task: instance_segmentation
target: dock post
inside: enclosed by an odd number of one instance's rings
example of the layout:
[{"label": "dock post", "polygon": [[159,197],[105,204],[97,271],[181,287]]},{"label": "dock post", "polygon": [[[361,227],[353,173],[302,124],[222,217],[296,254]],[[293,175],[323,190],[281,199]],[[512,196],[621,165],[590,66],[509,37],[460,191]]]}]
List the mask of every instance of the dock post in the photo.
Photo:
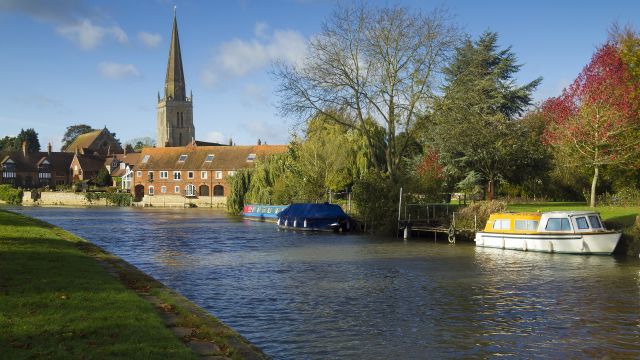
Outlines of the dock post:
[{"label": "dock post", "polygon": [[405,240],[410,238],[411,236],[411,229],[409,225],[407,224],[404,229],[404,235],[403,237]]}]

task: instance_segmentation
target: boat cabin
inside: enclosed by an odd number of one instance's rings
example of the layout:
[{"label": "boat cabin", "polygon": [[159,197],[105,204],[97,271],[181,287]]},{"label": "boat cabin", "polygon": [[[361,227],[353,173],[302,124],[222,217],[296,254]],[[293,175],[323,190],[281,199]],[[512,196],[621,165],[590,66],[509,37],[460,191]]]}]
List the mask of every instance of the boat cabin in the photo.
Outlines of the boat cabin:
[{"label": "boat cabin", "polygon": [[489,219],[483,232],[524,234],[529,233],[589,233],[602,231],[606,231],[598,213],[589,211],[552,211],[554,212],[536,213],[501,213],[491,214]]}]

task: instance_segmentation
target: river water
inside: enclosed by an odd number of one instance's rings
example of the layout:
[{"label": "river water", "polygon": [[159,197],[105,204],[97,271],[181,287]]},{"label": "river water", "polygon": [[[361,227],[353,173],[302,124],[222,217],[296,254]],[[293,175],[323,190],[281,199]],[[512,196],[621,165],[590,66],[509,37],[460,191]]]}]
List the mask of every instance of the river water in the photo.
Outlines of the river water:
[{"label": "river water", "polygon": [[131,263],[204,308],[232,327],[275,359],[324,359],[328,358],[379,359],[480,358],[497,356],[559,358],[640,358],[640,259],[551,254],[477,248],[470,244],[449,245],[421,239],[403,240],[360,235],[314,234],[278,231],[274,224],[246,221],[226,217],[224,213],[200,209],[70,208],[19,208],[18,211],[52,223],[87,239]]}]

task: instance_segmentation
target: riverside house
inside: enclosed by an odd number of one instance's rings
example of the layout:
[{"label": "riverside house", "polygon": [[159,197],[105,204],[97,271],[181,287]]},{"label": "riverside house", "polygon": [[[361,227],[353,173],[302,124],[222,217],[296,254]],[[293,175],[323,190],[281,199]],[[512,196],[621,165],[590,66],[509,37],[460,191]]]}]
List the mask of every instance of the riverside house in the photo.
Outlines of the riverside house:
[{"label": "riverside house", "polygon": [[70,164],[75,154],[63,152],[53,152],[50,144],[48,145],[47,152],[29,152],[28,148],[28,144],[24,142],[20,151],[0,153],[0,182],[4,184],[9,184],[15,187],[36,188],[47,186],[66,185],[70,184]]},{"label": "riverside house", "polygon": [[193,203],[202,206],[224,206],[228,192],[228,177],[234,175],[237,170],[253,167],[256,159],[273,154],[286,152],[286,145],[226,146],[198,146],[195,141],[189,145],[181,147],[145,148],[141,152],[139,162],[134,166],[133,177],[134,197],[145,204],[160,206],[176,204]]}]

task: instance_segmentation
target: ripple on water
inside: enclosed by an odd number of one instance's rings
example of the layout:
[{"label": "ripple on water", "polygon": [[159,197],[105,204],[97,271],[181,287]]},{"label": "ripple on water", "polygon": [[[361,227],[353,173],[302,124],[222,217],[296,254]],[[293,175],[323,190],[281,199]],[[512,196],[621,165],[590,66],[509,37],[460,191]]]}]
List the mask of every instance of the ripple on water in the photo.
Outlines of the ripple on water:
[{"label": "ripple on water", "polygon": [[86,238],[130,262],[169,286],[177,290],[230,325],[274,358],[400,358],[513,356],[518,357],[640,357],[640,266],[637,260],[622,260],[611,257],[557,255],[488,249],[477,249],[468,244],[447,245],[418,240],[406,242],[355,235],[303,234],[276,230],[273,224],[242,221],[226,218],[222,213],[202,210],[19,208],[23,212],[55,224]]}]

